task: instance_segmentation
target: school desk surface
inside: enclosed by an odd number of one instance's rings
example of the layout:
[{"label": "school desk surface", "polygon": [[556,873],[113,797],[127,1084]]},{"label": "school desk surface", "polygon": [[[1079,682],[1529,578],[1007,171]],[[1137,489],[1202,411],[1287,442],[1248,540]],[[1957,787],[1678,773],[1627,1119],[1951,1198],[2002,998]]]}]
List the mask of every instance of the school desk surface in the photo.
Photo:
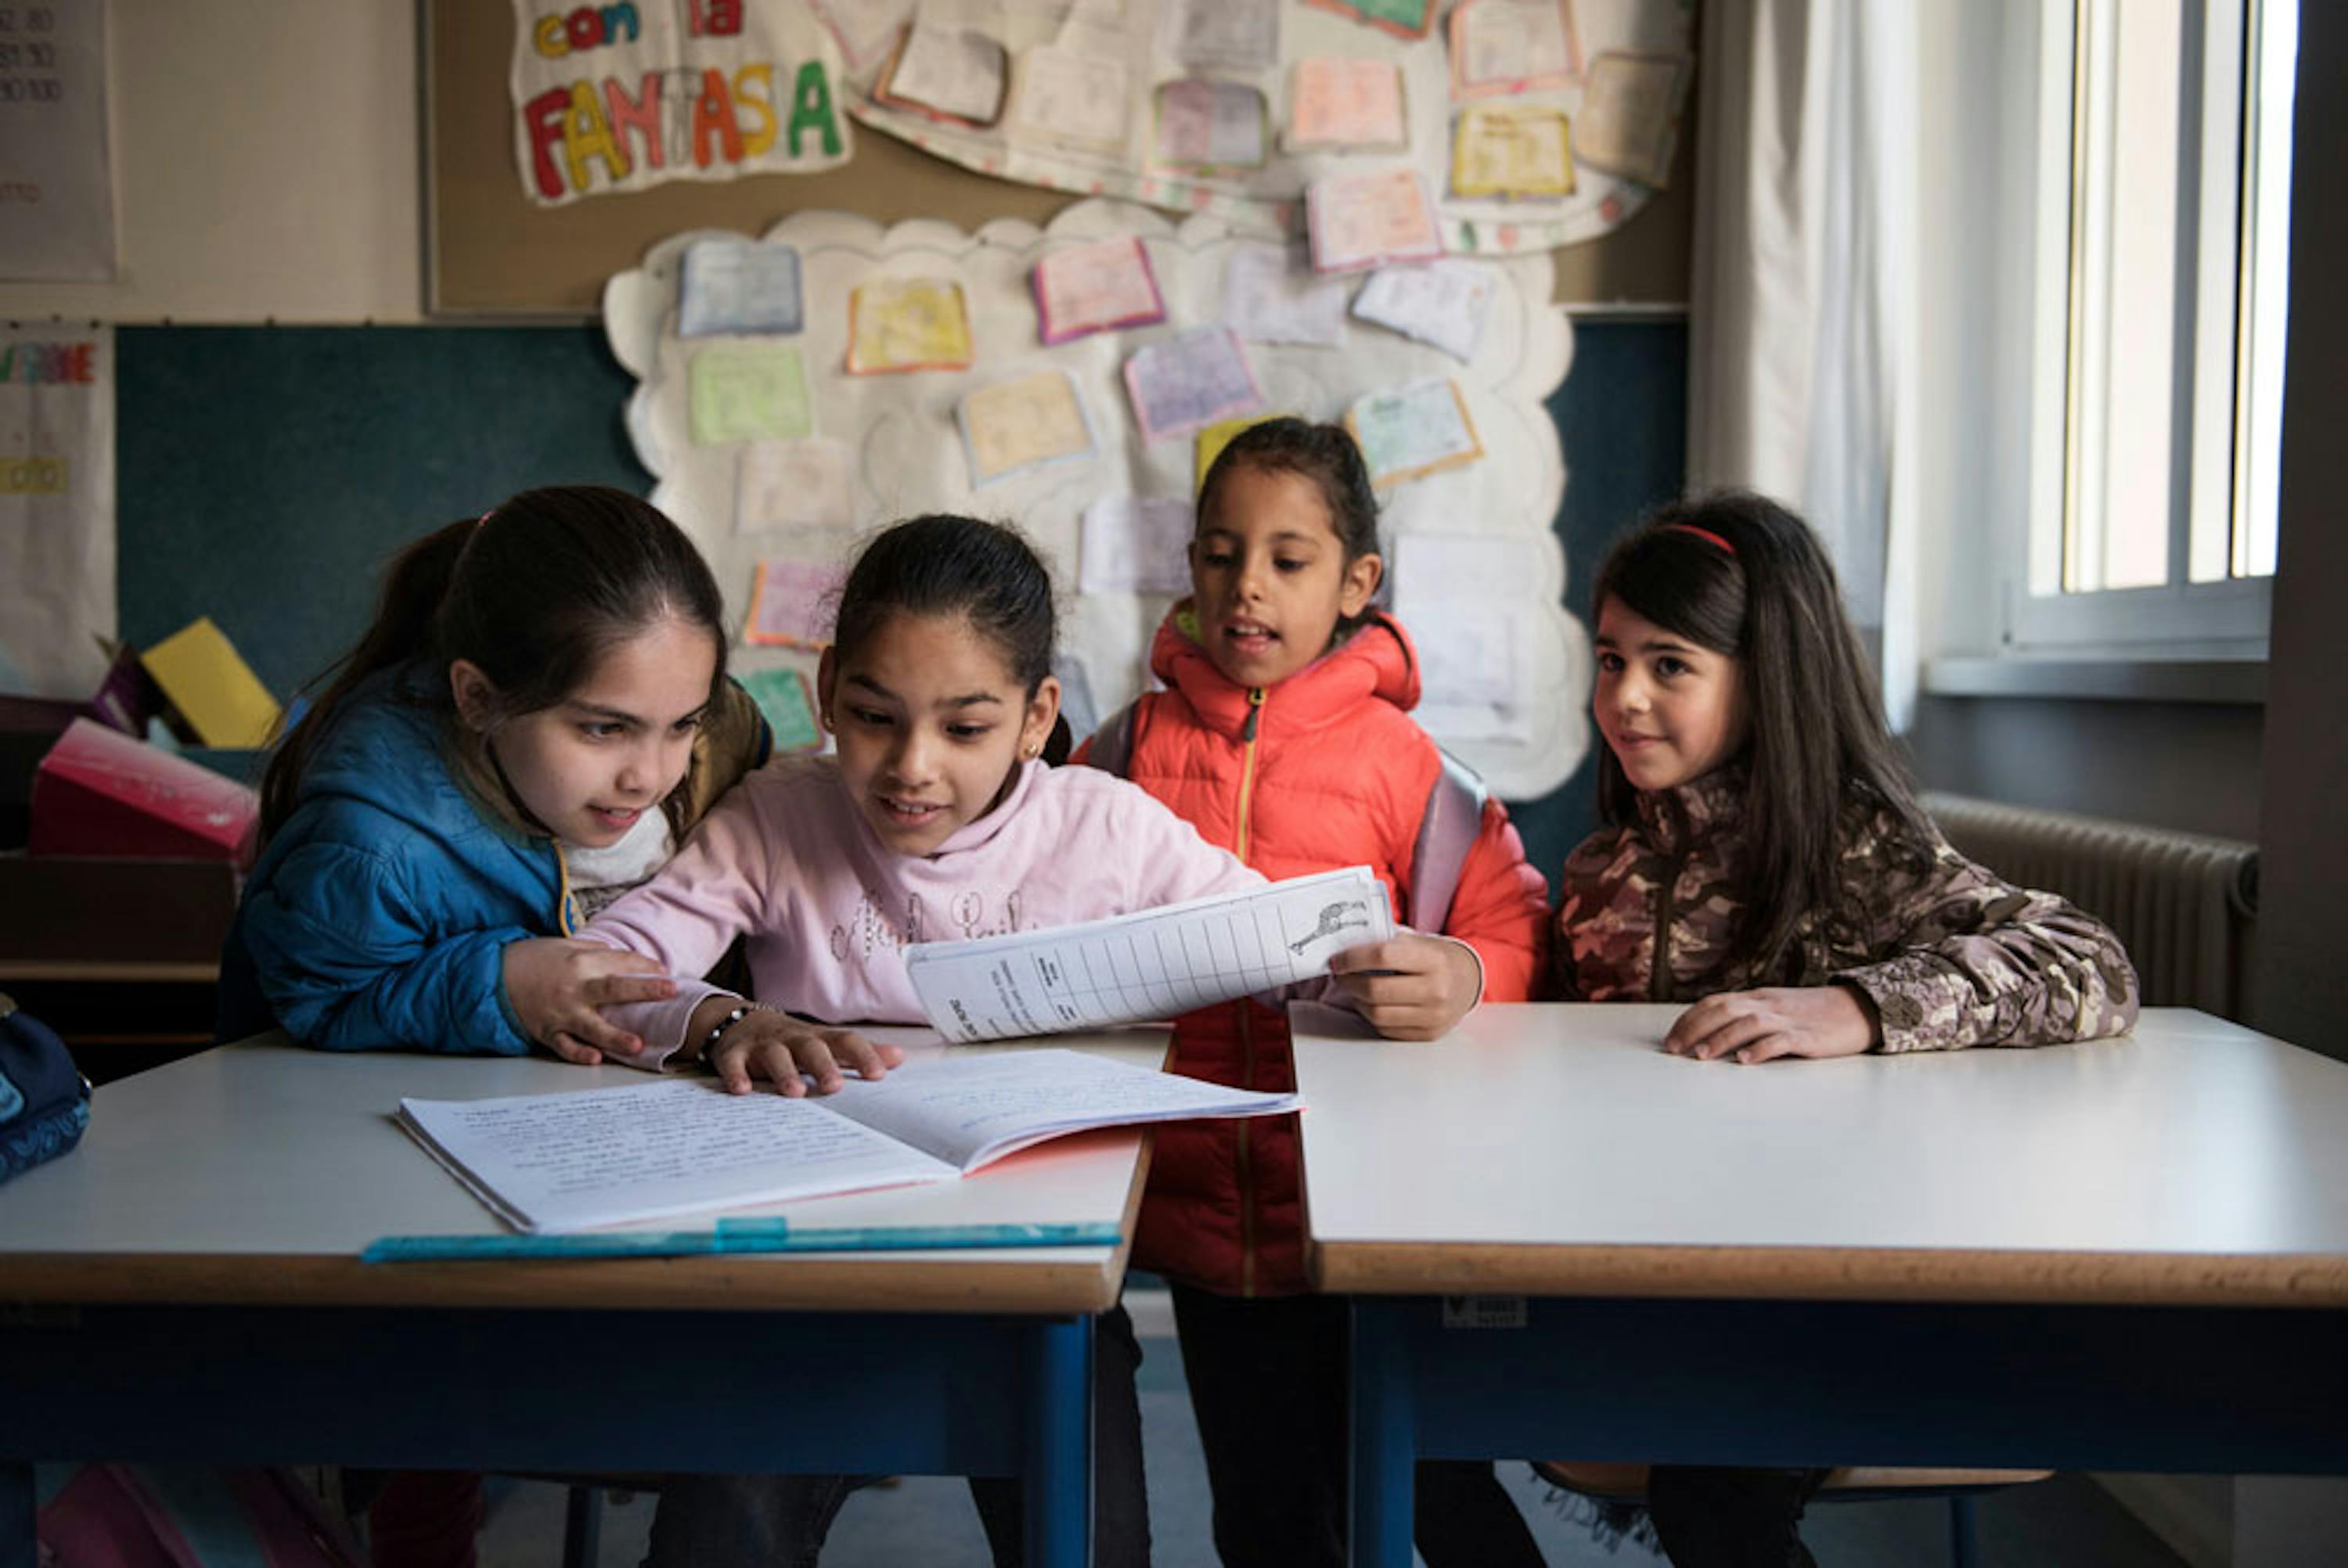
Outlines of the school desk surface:
[{"label": "school desk surface", "polygon": [[1673,1007],[1534,1004],[1481,1008],[1445,1040],[1416,1045],[1365,1038],[1354,1020],[1316,1009],[1295,1017],[1310,1266],[1320,1287],[1353,1294],[1354,1563],[1408,1564],[1413,1457],[1569,1457],[1694,1463],[1916,1465],[2348,1474],[2348,1066],[2188,1009],[2149,1009],[2130,1038],[2071,1046],[1740,1066],[1663,1055]]},{"label": "school desk surface", "polygon": [[[547,1060],[316,1053],[266,1036],[101,1087],[79,1149],[0,1188],[1,1563],[31,1563],[32,1460],[87,1458],[609,1471],[772,1471],[1024,1475],[1031,1562],[1072,1564],[1086,1557],[1092,1316],[1116,1301],[1128,1245],[820,1255],[363,1265],[360,1251],[382,1235],[496,1235],[500,1225],[389,1121],[401,1097],[477,1098],[642,1081],[629,1068],[582,1069]],[[1051,1142],[957,1182],[735,1211],[827,1226],[1114,1222],[1129,1239],[1148,1161],[1141,1132],[1117,1128]],[[1057,1040],[1154,1067],[1165,1052],[1161,1031]]]}]

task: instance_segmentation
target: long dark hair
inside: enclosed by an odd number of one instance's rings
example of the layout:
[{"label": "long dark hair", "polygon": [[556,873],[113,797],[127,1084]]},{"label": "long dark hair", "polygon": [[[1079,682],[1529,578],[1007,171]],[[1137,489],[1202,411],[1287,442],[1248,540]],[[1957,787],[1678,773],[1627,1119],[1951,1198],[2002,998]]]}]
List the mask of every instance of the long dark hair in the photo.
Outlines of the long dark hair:
[{"label": "long dark hair", "polygon": [[[1759,495],[1728,490],[1668,504],[1650,515],[1612,548],[1594,582],[1593,607],[1616,600],[1647,621],[1739,662],[1750,731],[1745,752],[1751,775],[1743,815],[1747,845],[1738,903],[1746,912],[1726,961],[1766,972],[1776,964],[1808,913],[1846,914],[1838,867],[1851,812],[1888,820],[1895,850],[1928,861],[1936,838],[1915,801],[1907,766],[1885,728],[1876,680],[1848,618],[1833,566],[1809,527],[1785,507]],[[1599,762],[1599,807],[1612,823],[1631,820],[1637,793],[1609,747]]]},{"label": "long dark hair", "polygon": [[[1027,698],[1033,699],[1052,670],[1057,616],[1050,572],[1025,538],[1009,526],[958,515],[930,514],[898,522],[873,538],[859,555],[841,589],[833,642],[835,661],[850,660],[891,617],[898,613],[964,618],[997,651]],[[1042,754],[1056,766],[1067,756],[1072,741],[1066,715],[1058,715]]]},{"label": "long dark hair", "polygon": [[[1231,475],[1243,468],[1294,474],[1311,481],[1319,490],[1344,552],[1344,565],[1378,552],[1377,504],[1368,472],[1354,436],[1342,425],[1313,423],[1284,415],[1258,423],[1239,433],[1218,455],[1200,485],[1196,509],[1198,528],[1204,529],[1212,515],[1220,489]],[[1336,630],[1340,639],[1354,630],[1372,613],[1366,606],[1358,615],[1341,619]]]},{"label": "long dark hair", "polygon": [[[494,685],[498,723],[552,707],[577,689],[611,649],[662,620],[678,620],[708,630],[717,657],[712,695],[726,664],[722,599],[708,568],[693,543],[664,513],[632,494],[606,487],[564,487],[523,491],[483,517],[453,522],[410,545],[391,563],[373,624],[349,653],[318,678],[327,683],[301,723],[283,738],[268,765],[262,787],[262,833],[265,839],[290,816],[317,746],[353,692],[375,674],[413,661],[427,666],[432,676],[402,695],[454,715],[447,670],[458,658],[478,665]],[[471,783],[496,778],[481,737],[453,721],[445,729],[459,774]]]}]

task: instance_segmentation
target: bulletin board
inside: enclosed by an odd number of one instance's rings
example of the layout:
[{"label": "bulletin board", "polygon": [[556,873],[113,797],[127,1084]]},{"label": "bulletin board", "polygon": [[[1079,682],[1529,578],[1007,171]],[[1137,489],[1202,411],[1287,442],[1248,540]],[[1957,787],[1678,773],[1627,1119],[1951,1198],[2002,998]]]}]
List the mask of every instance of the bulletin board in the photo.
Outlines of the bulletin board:
[{"label": "bulletin board", "polygon": [[[527,201],[515,173],[507,74],[514,44],[510,6],[472,0],[424,0],[427,309],[441,318],[593,317],[604,279],[634,266],[661,238],[700,228],[758,234],[795,210],[827,210],[853,213],[886,227],[914,218],[938,219],[969,231],[1003,217],[1044,226],[1073,200],[1062,192],[996,179],[944,161],[866,127],[856,127],[853,160],[840,168],[810,175],[767,175],[713,184],[684,182],[541,210]],[[1691,125],[1683,128],[1670,184],[1623,226],[1599,239],[1553,251],[1553,298],[1567,304],[1684,305],[1692,223]]]}]

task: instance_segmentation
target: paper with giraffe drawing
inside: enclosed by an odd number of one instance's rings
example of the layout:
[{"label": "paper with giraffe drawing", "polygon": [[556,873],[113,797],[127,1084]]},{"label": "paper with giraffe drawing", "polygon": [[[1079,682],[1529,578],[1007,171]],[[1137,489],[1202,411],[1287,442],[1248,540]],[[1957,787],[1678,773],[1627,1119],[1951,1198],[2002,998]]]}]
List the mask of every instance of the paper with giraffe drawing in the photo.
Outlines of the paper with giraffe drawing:
[{"label": "paper with giraffe drawing", "polygon": [[917,943],[904,948],[905,969],[930,1023],[951,1041],[972,1042],[1092,1029],[1172,1018],[1198,1008],[1323,978],[1335,952],[1395,937],[1397,930],[1384,885],[1367,866],[1355,866],[1105,919],[971,941]]}]

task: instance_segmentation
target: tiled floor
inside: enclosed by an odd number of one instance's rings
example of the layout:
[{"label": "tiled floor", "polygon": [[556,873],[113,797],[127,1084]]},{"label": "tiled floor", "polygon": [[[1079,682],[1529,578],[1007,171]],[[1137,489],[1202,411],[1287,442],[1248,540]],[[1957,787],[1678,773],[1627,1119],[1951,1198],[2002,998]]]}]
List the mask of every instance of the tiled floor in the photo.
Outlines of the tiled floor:
[{"label": "tiled floor", "polygon": [[[2064,1477],[1987,1495],[1978,1502],[1982,1568],[2183,1568],[2180,1560],[2097,1486],[2082,1476]],[[827,1568],[988,1568],[988,1555],[965,1485],[959,1480],[915,1477],[851,1497],[834,1530],[823,1560]],[[1214,1568],[1205,1473],[1172,1340],[1146,1337],[1142,1393],[1155,1563],[1160,1568]],[[1823,1568],[1931,1568],[1947,1562],[1947,1504],[1936,1499],[1814,1506],[1804,1533]],[[491,1516],[483,1539],[480,1568],[557,1568],[561,1558],[564,1493],[550,1484],[500,1483],[491,1493]],[[1663,1561],[1633,1542],[1610,1550],[1572,1521],[1524,1464],[1500,1467],[1553,1568],[1636,1568]],[[643,1496],[602,1509],[599,1568],[633,1568],[642,1559],[654,1501]]]}]

